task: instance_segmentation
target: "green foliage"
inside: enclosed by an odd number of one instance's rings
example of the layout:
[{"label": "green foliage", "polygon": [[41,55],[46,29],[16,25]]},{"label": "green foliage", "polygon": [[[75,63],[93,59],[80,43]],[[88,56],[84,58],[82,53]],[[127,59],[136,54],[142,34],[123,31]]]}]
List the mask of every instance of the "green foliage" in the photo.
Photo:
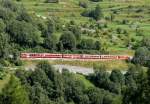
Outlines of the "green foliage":
[{"label": "green foliage", "polygon": [[135,51],[135,55],[133,59],[133,62],[137,64],[146,65],[144,66],[148,65],[149,62],[150,52],[146,47],[140,47]]},{"label": "green foliage", "polygon": [[58,0],[47,0],[44,2],[49,3],[58,3],[60,1]]},{"label": "green foliage", "polygon": [[95,9],[96,10],[93,10],[90,14],[90,16],[94,18],[96,20],[97,20],[101,19],[103,15],[101,9],[101,8],[98,4]]},{"label": "green foliage", "polygon": [[90,99],[90,104],[103,104],[104,92],[96,88],[90,88],[87,92],[88,95]]},{"label": "green foliage", "polygon": [[139,66],[132,66],[128,69],[130,70],[125,74],[125,77],[126,89],[124,90],[123,99],[124,104],[130,104],[128,103],[135,104],[133,103],[140,104],[146,104],[144,100],[143,102],[143,98],[145,98],[146,97],[142,95],[145,95],[145,89],[147,86],[147,80],[146,76],[147,78],[145,71]]},{"label": "green foliage", "polygon": [[95,44],[95,48],[96,50],[100,50],[101,48],[101,43],[98,41],[96,41]]},{"label": "green foliage", "polygon": [[69,27],[69,31],[71,31],[75,36],[77,41],[80,41],[81,37],[81,29],[79,27],[75,26],[71,26]]},{"label": "green foliage", "polygon": [[8,35],[4,33],[0,33],[0,41],[1,39],[0,44],[0,56],[1,58],[5,58],[8,57],[8,52],[9,54],[8,49],[9,45],[8,40]]},{"label": "green foliage", "polygon": [[47,30],[48,32],[47,28],[48,30],[47,24],[43,21],[39,19],[36,21],[38,29],[41,31],[42,37],[46,37],[47,35]]},{"label": "green foliage", "polygon": [[11,63],[9,61],[2,58],[0,61],[0,65],[7,67],[10,67],[11,65]]},{"label": "green foliage", "polygon": [[103,16],[103,14],[100,6],[98,5],[97,5],[94,10],[90,11],[89,10],[85,10],[82,14],[84,16],[90,17],[96,20],[100,20]]},{"label": "green foliage", "polygon": [[64,48],[63,45],[62,41],[61,43],[60,41],[57,45],[58,50],[62,52]]},{"label": "green foliage", "polygon": [[[56,3],[52,3],[48,4],[42,2],[45,2],[45,0],[38,0],[40,1],[34,0],[22,0],[22,2],[17,2],[17,4],[24,4],[24,5],[27,10],[27,12],[31,14],[32,18],[36,23],[40,20],[46,25],[47,18],[50,16],[50,18],[54,18],[55,19],[53,20],[58,22],[54,25],[57,25],[56,29],[54,34],[58,36],[58,39],[61,33],[62,35],[62,30],[68,30],[67,23],[68,25],[68,21],[73,20],[76,22],[75,26],[78,25],[81,30],[85,27],[88,30],[95,30],[98,32],[90,34],[86,34],[80,37],[84,38],[82,37],[94,38],[94,40],[106,40],[108,44],[109,42],[108,49],[117,51],[122,52],[131,51],[126,49],[129,48],[137,48],[137,47],[144,35],[150,35],[146,33],[150,32],[149,31],[149,26],[147,21],[144,20],[149,16],[148,13],[148,6],[145,5],[149,4],[146,2],[149,0],[144,0],[141,2],[143,5],[142,7],[139,2],[135,2],[134,4],[130,3],[123,2],[119,5],[116,5],[118,1],[112,1],[114,2],[109,1],[95,2],[90,2],[93,0],[87,1],[89,0],[80,0],[76,1],[72,0],[64,1],[57,4]],[[102,9],[104,15],[104,19],[100,19],[102,20],[95,22],[97,21],[88,18],[91,11],[94,11],[97,4],[99,4]],[[81,5],[85,6],[84,2],[88,4],[88,8],[86,8],[87,12],[88,10],[89,12],[87,17],[78,16],[86,9],[79,7],[79,1]],[[127,32],[133,36],[131,37],[133,41],[129,44],[128,43],[126,37],[126,32]],[[117,28],[119,28],[123,29],[119,35],[115,33],[115,32]],[[113,35],[114,41],[112,42],[109,35]],[[96,26],[97,22],[103,25],[100,27]],[[42,31],[42,36],[46,36],[46,34],[41,30],[39,31]],[[138,19],[139,17],[141,21],[133,21]],[[109,31],[107,35],[105,31]],[[18,13],[15,13],[16,16],[18,16]],[[145,15],[140,15],[140,13]],[[104,25],[102,24],[108,24],[106,25],[102,26]],[[18,8],[19,12],[20,8]],[[58,28],[59,26],[59,30],[57,30]],[[127,16],[128,18],[125,17]],[[104,33],[105,35],[102,34]]]},{"label": "green foliage", "polygon": [[11,76],[10,80],[8,84],[6,86],[2,91],[2,94],[0,96],[0,104],[29,104],[29,101],[28,94],[24,88],[21,84],[19,80],[19,78],[18,80],[15,76]]},{"label": "green foliage", "polygon": [[49,19],[47,25],[47,37],[52,35],[55,31],[55,22],[51,19]]},{"label": "green foliage", "polygon": [[13,21],[9,26],[8,30],[7,30],[9,33],[12,38],[13,36],[13,40],[21,45],[26,46],[32,47],[37,45],[40,41],[40,31],[36,30],[38,29],[36,28],[31,24],[23,21]]},{"label": "green foliage", "polygon": [[92,0],[90,1],[97,2],[104,1],[102,0]]},{"label": "green foliage", "polygon": [[[82,39],[79,45],[79,48],[82,49],[94,49],[95,47],[94,41],[91,39]],[[97,48],[99,48],[98,46]]]},{"label": "green foliage", "polygon": [[[149,68],[146,74],[147,75],[141,76],[140,75],[141,79],[141,80],[140,84],[141,82],[140,87],[140,92],[141,90],[140,94],[141,96],[140,96],[142,100],[140,101],[145,103],[143,104],[145,104],[149,103],[150,93],[149,94],[150,90],[150,68]],[[142,96],[142,94],[143,94],[146,96]],[[143,75],[142,73],[141,75]]]},{"label": "green foliage", "polygon": [[15,18],[15,14],[9,9],[4,8],[0,7],[0,18],[4,20],[6,22],[11,20]]},{"label": "green foliage", "polygon": [[6,75],[6,74],[3,68],[2,67],[1,65],[0,67],[0,80],[2,80]]},{"label": "green foliage", "polygon": [[36,83],[35,84],[32,88],[31,91],[30,99],[31,97],[32,104],[52,104],[48,98],[46,91],[44,90],[40,84]]},{"label": "green foliage", "polygon": [[32,22],[32,19],[30,15],[29,15],[24,7],[20,8],[20,11],[18,13],[17,18],[16,16],[17,20],[21,21]]},{"label": "green foliage", "polygon": [[88,6],[87,2],[83,1],[79,1],[79,6],[84,7],[82,8],[87,8]]},{"label": "green foliage", "polygon": [[86,9],[87,10],[84,10],[81,14],[81,15],[86,17],[90,17],[90,15],[91,11]]},{"label": "green foliage", "polygon": [[0,21],[0,33],[4,32],[6,27],[6,26],[3,20],[1,18]]},{"label": "green foliage", "polygon": [[108,92],[102,89],[94,88],[90,88],[87,92],[88,95],[90,99],[90,104],[122,104],[121,98],[118,96],[114,94]]},{"label": "green foliage", "polygon": [[76,39],[72,32],[68,31],[67,31],[63,33],[60,38],[60,43],[61,41],[64,49],[72,50],[76,48]]},{"label": "green foliage", "polygon": [[86,76],[88,81],[88,79],[96,86],[93,86],[86,88],[85,83],[84,85],[82,81],[75,77],[76,75],[72,74],[65,70],[60,73],[54,70],[54,68],[46,61],[41,61],[36,67],[35,71],[17,71],[16,76],[21,80],[21,84],[26,87],[27,91],[29,91],[29,96],[31,104],[63,104],[136,104],[147,104],[149,100],[149,90],[150,92],[149,85],[150,80],[149,75],[150,71],[146,72],[141,66],[137,65],[138,66],[132,65],[130,66],[128,71],[124,74],[117,70],[113,70],[110,74],[103,69],[105,69],[104,67],[100,67],[101,70],[94,73],[94,74]]},{"label": "green foliage", "polygon": [[106,88],[107,89],[109,85],[108,86],[109,82],[109,75],[106,71],[102,69],[103,70],[98,71],[93,75],[89,76],[92,78],[90,78],[93,83],[97,86],[101,88]]},{"label": "green foliage", "polygon": [[55,50],[56,48],[56,38],[53,34],[52,36],[47,37],[44,42],[44,46],[49,49],[51,50]]},{"label": "green foliage", "polygon": [[21,0],[15,0],[18,2],[23,1]]},{"label": "green foliage", "polygon": [[147,47],[150,51],[150,36],[144,36],[142,42],[141,43],[144,48],[144,46]]},{"label": "green foliage", "polygon": [[124,76],[121,72],[120,70],[114,70],[111,72],[110,79],[110,80],[116,83],[121,83],[119,84],[123,85],[125,84],[125,80]]},{"label": "green foliage", "polygon": [[[94,53],[99,53],[99,51],[100,47],[98,42],[95,43],[91,42],[91,48],[86,47],[84,51],[81,48],[76,51],[73,49],[79,48],[81,39],[82,39],[82,32],[81,30],[82,26],[77,23],[72,21],[68,24],[61,19],[59,18],[48,18],[48,19],[40,14],[41,15],[36,14],[36,18],[34,12],[31,16],[29,13],[31,13],[26,10],[29,10],[23,6],[25,5],[19,5],[20,3],[18,5],[14,2],[9,0],[1,0],[0,13],[0,25],[1,29],[0,32],[3,32],[8,34],[8,38],[7,36],[8,42],[10,47],[6,46],[8,47],[5,48],[11,51],[5,51],[6,55],[4,56],[13,56],[14,54],[14,49],[18,54],[20,51],[41,52],[54,52],[58,51],[62,52],[66,49],[69,50],[64,52],[77,53]],[[72,31],[68,34],[73,34],[68,36],[66,34],[66,39],[62,39],[62,36],[59,35],[64,33],[62,32],[65,31]],[[16,61],[12,63],[18,64],[17,61],[10,59],[11,63],[13,61]],[[53,38],[53,36],[55,37],[57,38]]]},{"label": "green foliage", "polygon": [[31,74],[32,83],[30,84],[32,85],[33,82],[34,84],[38,82],[47,93],[47,96],[51,98],[56,99],[62,96],[63,93],[62,90],[63,87],[62,86],[63,83],[62,82],[61,76],[56,73],[51,66],[52,65],[50,65],[46,62],[45,61],[40,63],[37,66],[37,67],[36,71]]},{"label": "green foliage", "polygon": [[80,104],[87,103],[88,102],[88,98],[85,97],[83,93],[83,86],[81,82],[77,81],[76,82],[73,78],[72,80],[74,80],[74,82],[69,79],[70,80],[66,79],[65,84],[66,82],[65,88],[65,92],[64,92],[66,96],[65,95],[65,99],[67,99],[67,101],[71,101],[72,100],[77,103],[80,102]]},{"label": "green foliage", "polygon": [[15,12],[19,9],[18,8],[17,6],[13,1],[9,0],[1,0],[2,5],[3,7],[11,10]]},{"label": "green foliage", "polygon": [[[131,13],[127,11],[131,11],[134,12],[134,8],[140,7],[138,6],[140,5],[135,3],[136,7],[132,6],[128,6],[127,2],[125,8],[121,7],[123,2],[118,6],[114,0],[110,5],[108,1],[101,4],[101,7],[103,7],[106,13],[104,22],[99,20],[103,17],[102,11],[99,5],[96,6],[97,3],[93,3],[89,4],[88,8],[83,14],[88,17],[95,19],[100,24],[105,26],[97,26],[95,21],[84,17],[81,18],[77,15],[85,8],[87,8],[87,4],[86,1],[80,2],[79,5],[84,8],[77,7],[78,0],[74,6],[74,1],[64,1],[64,4],[47,4],[51,6],[46,8],[47,3],[40,3],[44,1],[38,1],[34,0],[34,2],[38,2],[39,4],[32,3],[31,0],[25,1],[26,5],[31,7],[26,7],[32,15],[28,14],[24,7],[19,7],[14,3],[10,0],[0,0],[0,56],[3,60],[0,60],[0,63],[5,66],[9,66],[10,64],[8,60],[4,60],[8,58],[8,56],[13,55],[14,56],[12,60],[15,65],[20,65],[21,63],[17,58],[19,51],[45,52],[58,49],[60,51],[73,53],[94,53],[99,52],[100,49],[107,50],[108,46],[105,42],[105,40],[112,45],[109,38],[113,36],[117,35],[115,41],[119,47],[124,46],[124,41],[126,46],[131,45],[139,46],[136,44],[141,40],[143,35],[136,36],[131,39],[127,36],[122,36],[127,33],[127,31],[131,34],[136,31],[138,34],[145,34],[144,30],[149,31],[146,27],[148,23],[142,24],[142,18],[139,24],[141,24],[143,30],[137,31],[138,27],[137,25],[134,32],[134,20],[137,16],[137,14]],[[105,71],[101,70],[87,77],[95,86],[89,89],[86,89],[84,84],[76,78],[74,78],[74,74],[68,72],[64,72],[61,74],[54,70],[54,68],[47,62],[42,62],[37,65],[35,70],[27,72],[25,71],[16,72],[16,76],[20,79],[21,84],[18,79],[14,78],[8,83],[2,92],[0,96],[0,103],[5,104],[28,104],[30,99],[31,104],[122,104],[148,104],[150,96],[149,91],[150,93],[150,77],[150,71],[147,72],[140,67],[134,66],[124,75],[119,70],[113,70],[111,74]],[[149,35],[143,38],[141,44],[142,48],[138,48],[135,53],[134,63],[143,65],[148,66],[149,62],[149,46]],[[59,14],[62,20],[58,21],[57,22],[57,18],[48,20],[43,19],[42,14],[47,15],[46,10],[51,13],[54,12],[56,16]],[[95,33],[86,32],[89,34],[85,33],[83,38],[81,35],[81,31],[84,27],[89,31],[96,30],[96,37],[95,39]],[[70,15],[72,16],[73,13],[75,17],[71,17],[72,20],[77,19],[77,23],[73,21],[70,22],[68,27],[64,17],[68,17],[67,22]],[[148,10],[147,7],[145,10],[141,9],[135,10],[135,12],[141,13],[145,14]],[[128,20],[124,19],[120,21],[120,17],[121,17],[130,13]],[[98,39],[104,40],[104,45],[102,46]],[[65,32],[62,34],[63,30],[72,31],[70,32]],[[142,17],[145,21],[148,15]],[[52,1],[50,0],[46,2],[57,2],[57,0]],[[93,10],[89,10],[90,8],[97,6]],[[40,14],[40,18],[36,17],[36,14]],[[61,39],[56,43],[56,38]],[[114,13],[114,14],[109,17],[110,13]],[[76,47],[81,50],[74,50]],[[91,0],[97,2],[101,0]],[[37,6],[32,9],[32,5]],[[64,10],[67,10],[67,14],[65,14]],[[29,1],[31,4],[27,5]],[[72,13],[73,9],[76,11]],[[38,12],[34,9],[38,9]],[[121,12],[125,14],[123,16]],[[58,37],[52,37],[55,35]],[[111,34],[112,33],[118,33],[116,34]],[[32,12],[35,10],[35,13]],[[22,1],[24,4],[24,0]],[[144,13],[141,11],[145,11]],[[28,91],[28,95],[26,91]]]},{"label": "green foliage", "polygon": [[[88,89],[84,88],[86,87],[82,82],[81,80],[76,79],[76,77],[74,77],[74,74],[72,74],[67,71],[63,71],[62,74],[59,73],[55,71],[51,65],[46,61],[43,61],[38,64],[36,69],[33,72],[17,71],[16,75],[19,77],[23,85],[27,86],[26,87],[29,91],[29,96],[31,103],[32,104],[36,103],[37,104],[48,104],[55,103],[55,102],[59,104],[70,104],[71,102],[74,104],[86,104],[84,103],[91,104],[101,104],[103,102],[107,102],[109,101],[105,100],[109,98],[110,102],[109,100],[110,103],[107,104],[114,104],[111,102],[119,102],[118,97],[117,95],[111,93],[101,89],[94,87]],[[119,104],[121,103],[116,103]]]}]

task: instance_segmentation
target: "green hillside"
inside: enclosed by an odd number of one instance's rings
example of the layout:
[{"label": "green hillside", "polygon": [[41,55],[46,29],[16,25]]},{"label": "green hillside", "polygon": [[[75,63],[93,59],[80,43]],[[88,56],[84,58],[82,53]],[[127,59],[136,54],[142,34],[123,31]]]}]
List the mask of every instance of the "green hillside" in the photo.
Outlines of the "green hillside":
[{"label": "green hillside", "polygon": [[[55,17],[59,17],[61,22],[64,24],[68,22],[73,20],[76,24],[80,26],[81,30],[83,28],[96,31],[97,32],[84,34],[81,36],[84,38],[88,38],[96,40],[100,40],[102,43],[107,44],[108,49],[112,54],[118,52],[116,53],[129,54],[133,54],[132,48],[130,48],[130,46],[134,48],[136,47],[137,43],[138,43],[142,40],[143,36],[150,36],[149,31],[150,33],[150,21],[149,17],[150,15],[149,10],[150,12],[149,0],[133,0],[135,1],[127,0],[129,1],[123,0],[125,1],[119,0],[113,0],[107,1],[109,0],[104,0],[100,2],[93,2],[89,0],[60,0],[59,3],[45,3],[45,0],[21,0],[23,1],[17,3],[22,4],[23,4],[30,14],[31,14],[38,17],[44,18]],[[81,16],[81,13],[86,10],[91,10],[95,8],[98,3],[102,9],[102,10],[104,17],[101,21],[97,22],[88,17]],[[79,5],[79,2],[83,2],[86,3],[87,7],[88,8],[84,8]],[[105,25],[105,28],[99,29],[96,25],[98,24]],[[56,34],[62,34],[57,32]],[[129,48],[131,49],[127,49],[127,47]],[[128,50],[130,51],[125,51]]]}]

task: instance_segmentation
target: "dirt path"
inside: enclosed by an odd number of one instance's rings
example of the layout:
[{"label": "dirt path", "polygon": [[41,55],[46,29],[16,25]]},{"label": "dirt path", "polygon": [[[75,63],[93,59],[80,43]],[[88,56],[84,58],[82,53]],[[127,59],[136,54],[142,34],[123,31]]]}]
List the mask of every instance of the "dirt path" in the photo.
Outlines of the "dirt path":
[{"label": "dirt path", "polygon": [[[77,66],[63,65],[59,65],[61,64],[57,65],[52,65],[54,68],[60,72],[62,72],[62,70],[66,69],[70,72],[75,73],[80,73],[86,75],[88,75],[94,73],[94,69],[92,68],[88,68]],[[34,70],[36,67],[36,65],[32,64],[34,65],[27,66],[26,65],[25,70]],[[122,71],[123,74],[127,73],[125,72],[127,71]],[[111,73],[111,71],[106,71],[109,73]]]},{"label": "dirt path", "polygon": [[76,73],[80,73],[86,75],[93,73],[94,73],[94,72],[93,68],[88,68],[76,66],[64,65],[53,65],[53,67],[57,70],[59,70],[59,72],[62,72],[63,69],[67,69],[69,72]]}]

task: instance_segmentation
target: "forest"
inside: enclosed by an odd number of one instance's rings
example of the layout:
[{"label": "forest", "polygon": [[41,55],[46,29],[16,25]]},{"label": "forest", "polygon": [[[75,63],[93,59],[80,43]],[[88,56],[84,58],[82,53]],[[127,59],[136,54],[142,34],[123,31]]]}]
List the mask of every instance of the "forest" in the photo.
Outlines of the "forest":
[{"label": "forest", "polygon": [[110,73],[106,72],[106,69],[103,67],[99,67],[95,73],[89,75],[84,77],[92,83],[92,87],[90,84],[90,86],[85,84],[80,80],[76,78],[74,74],[71,73],[64,69],[62,73],[57,72],[47,61],[44,61],[37,64],[35,71],[32,71],[18,70],[12,75],[11,76],[10,80],[2,90],[2,92],[0,95],[0,103],[3,104],[58,104],[111,104],[149,104],[149,100],[150,94],[149,96],[150,88],[150,77],[149,79],[150,74],[149,70],[145,71],[140,65],[131,65],[127,72],[124,75],[121,71],[117,70],[114,70]]}]

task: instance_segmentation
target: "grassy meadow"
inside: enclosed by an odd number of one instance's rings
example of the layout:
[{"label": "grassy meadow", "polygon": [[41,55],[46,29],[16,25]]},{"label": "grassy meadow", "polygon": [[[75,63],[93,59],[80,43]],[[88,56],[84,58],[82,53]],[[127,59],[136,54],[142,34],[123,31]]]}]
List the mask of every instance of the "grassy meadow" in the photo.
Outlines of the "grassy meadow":
[{"label": "grassy meadow", "polygon": [[[133,50],[129,50],[128,52],[127,46],[125,44],[126,41],[131,40],[131,41],[133,45],[137,43],[146,35],[150,36],[150,18],[149,20],[150,15],[149,10],[150,12],[150,1],[148,0],[139,0],[129,1],[115,0],[107,1],[109,0],[104,0],[101,2],[94,2],[87,0],[81,0],[87,2],[88,8],[85,8],[89,10],[90,10],[95,8],[98,3],[102,9],[104,17],[107,18],[111,16],[111,15],[115,16],[113,21],[105,21],[107,25],[107,28],[102,31],[97,36],[94,34],[90,35],[85,35],[81,36],[84,38],[88,37],[96,40],[100,40],[104,42],[107,42],[108,46],[108,50],[113,53],[113,51],[123,53],[125,53],[127,50],[127,54],[133,55],[134,51]],[[81,13],[86,9],[79,6],[79,1],[82,1],[80,0],[62,0],[58,3],[45,3],[44,0],[22,0],[22,2],[18,2],[19,4],[23,4],[30,14],[43,17],[59,17],[63,23],[73,20],[75,20],[76,23],[80,25],[83,24],[96,24],[90,18],[81,16]],[[117,28],[118,29],[123,29],[121,30],[126,32],[124,33],[119,33],[121,34],[116,33]],[[114,37],[115,39],[114,40],[110,39],[110,37]],[[56,35],[61,36],[58,34],[62,34],[57,32]],[[102,34],[106,32],[106,35],[102,35]]]}]

